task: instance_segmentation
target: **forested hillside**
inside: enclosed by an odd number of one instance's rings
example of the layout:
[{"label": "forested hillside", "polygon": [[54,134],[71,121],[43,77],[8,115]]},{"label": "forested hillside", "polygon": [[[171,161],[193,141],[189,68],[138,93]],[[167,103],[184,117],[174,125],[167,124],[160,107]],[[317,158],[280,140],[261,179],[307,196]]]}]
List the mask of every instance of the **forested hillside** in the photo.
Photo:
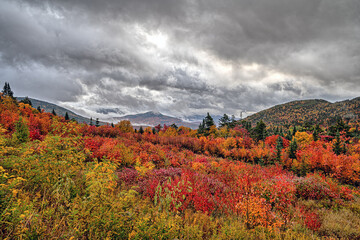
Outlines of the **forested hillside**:
[{"label": "forested hillside", "polygon": [[[114,126],[90,126],[37,110],[26,104],[18,102],[8,96],[0,96],[0,238],[5,239],[322,239],[360,239],[360,146],[357,122],[334,124],[335,136],[325,136],[326,128],[318,136],[304,130],[268,136],[265,124],[259,123],[253,128],[239,124],[225,124],[220,128],[216,128],[209,114],[204,120],[200,131],[184,127],[165,127],[155,130],[147,128],[140,132],[135,133],[129,121],[122,121]],[[315,103],[327,106],[325,102]]]},{"label": "forested hillside", "polygon": [[[90,123],[90,118],[86,118],[75,113],[67,109],[54,104],[48,102],[35,99],[31,98],[27,98],[31,101],[33,107],[37,109],[39,108],[46,112],[51,113],[53,112],[51,111],[55,111],[56,114],[60,116],[65,116],[65,115],[67,112],[70,119],[74,119],[80,123]],[[17,97],[18,101],[19,99],[20,101],[26,99],[23,97]]]},{"label": "forested hillside", "polygon": [[356,98],[354,99],[331,103],[324,100],[307,100],[295,101],[275,106],[271,108],[261,111],[246,118],[245,120],[253,123],[254,124],[261,120],[270,125],[276,126],[280,126],[301,125],[307,122],[321,124],[331,124],[335,122],[337,117],[352,120],[358,120],[360,113],[360,98]]}]

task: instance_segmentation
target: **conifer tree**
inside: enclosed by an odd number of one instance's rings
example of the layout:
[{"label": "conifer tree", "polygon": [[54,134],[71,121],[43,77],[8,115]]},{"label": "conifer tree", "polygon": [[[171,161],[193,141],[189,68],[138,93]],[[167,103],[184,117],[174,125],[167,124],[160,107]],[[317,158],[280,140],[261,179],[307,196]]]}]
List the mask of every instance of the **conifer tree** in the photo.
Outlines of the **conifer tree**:
[{"label": "conifer tree", "polygon": [[65,116],[65,120],[70,120],[68,113],[66,111]]},{"label": "conifer tree", "polygon": [[39,112],[40,114],[42,111],[40,107],[39,105],[37,108],[37,109]]},{"label": "conifer tree", "polygon": [[99,119],[100,118],[96,118],[95,126],[98,127],[100,126]]},{"label": "conifer tree", "polygon": [[205,123],[204,118],[201,124],[200,122],[197,132],[199,134],[203,134],[205,131],[204,127]]},{"label": "conifer tree", "polygon": [[235,127],[237,122],[236,123],[235,115],[232,115],[230,121],[228,125],[228,127],[232,129],[233,128]]},{"label": "conifer tree", "polygon": [[336,133],[335,142],[333,146],[333,150],[336,155],[340,155],[343,151],[342,146],[341,148],[341,143],[340,136],[339,132]]},{"label": "conifer tree", "polygon": [[281,157],[281,152],[283,148],[283,140],[281,136],[279,136],[277,140],[277,146],[276,144],[277,154],[277,160],[279,161]]},{"label": "conifer tree", "polygon": [[178,128],[178,126],[174,123],[169,126],[177,130]]},{"label": "conifer tree", "polygon": [[213,119],[208,112],[207,115],[204,119],[204,130],[207,132],[209,132],[212,125],[213,127],[215,124]]},{"label": "conifer tree", "polygon": [[290,130],[291,129],[289,129],[286,135],[286,139],[290,141],[292,140],[292,134]]},{"label": "conifer tree", "polygon": [[294,159],[296,159],[296,155],[297,149],[298,148],[296,138],[294,137],[291,142],[290,145],[289,154],[289,158]]},{"label": "conifer tree", "polygon": [[93,126],[93,120],[91,116],[89,125],[92,126]]},{"label": "conifer tree", "polygon": [[293,133],[292,131],[292,136],[296,136],[295,135],[297,131],[297,129],[295,125],[294,124]]},{"label": "conifer tree", "polygon": [[144,133],[143,127],[141,126],[140,125],[139,133],[142,134]]},{"label": "conifer tree", "polygon": [[8,96],[14,99],[15,99],[13,95],[13,91],[12,91],[9,83],[7,82],[5,82],[2,93],[3,93],[4,96]]},{"label": "conifer tree", "polygon": [[52,113],[55,117],[56,115],[57,117],[57,115],[54,109],[53,108]]},{"label": "conifer tree", "polygon": [[31,106],[32,106],[32,104],[31,100],[27,97],[24,98],[24,99],[19,102],[21,102],[25,104],[27,104]]},{"label": "conifer tree", "polygon": [[261,120],[260,122],[257,122],[257,124],[255,128],[253,129],[252,133],[252,137],[257,141],[264,140],[266,137],[267,136],[266,127],[265,123]]},{"label": "conifer tree", "polygon": [[219,126],[222,127],[226,126],[229,127],[230,121],[230,119],[228,115],[226,114],[224,114],[223,117],[222,116],[219,120]]}]

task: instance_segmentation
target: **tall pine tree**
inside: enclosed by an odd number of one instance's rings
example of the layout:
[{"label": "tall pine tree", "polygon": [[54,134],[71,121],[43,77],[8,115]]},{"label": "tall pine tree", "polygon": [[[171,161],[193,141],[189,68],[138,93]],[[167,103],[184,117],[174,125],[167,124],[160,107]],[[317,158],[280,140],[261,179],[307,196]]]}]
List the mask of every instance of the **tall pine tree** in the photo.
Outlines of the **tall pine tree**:
[{"label": "tall pine tree", "polygon": [[252,131],[252,137],[257,141],[264,140],[266,138],[267,134],[266,128],[266,124],[261,120],[259,123],[258,121],[256,126]]},{"label": "tall pine tree", "polygon": [[277,150],[277,160],[279,161],[281,157],[281,153],[283,148],[284,148],[283,144],[283,140],[281,136],[279,136],[277,140],[276,148]]},{"label": "tall pine tree", "polygon": [[140,126],[139,131],[140,134],[143,134],[144,132],[143,128],[144,127]]},{"label": "tall pine tree", "polygon": [[21,102],[25,104],[27,104],[31,106],[32,106],[32,104],[31,100],[27,97],[24,98],[24,99],[19,102]]},{"label": "tall pine tree", "polygon": [[289,154],[289,158],[294,159],[296,159],[296,155],[297,149],[298,147],[297,142],[295,137],[294,136],[290,144]]},{"label": "tall pine tree", "polygon": [[13,95],[13,91],[12,91],[9,83],[7,82],[5,82],[2,93],[3,93],[4,96],[8,96],[14,99],[15,99]]},{"label": "tall pine tree", "polygon": [[219,126],[221,127],[225,127],[225,126],[229,127],[230,121],[231,123],[229,116],[226,114],[224,114],[223,117],[222,116],[219,120]]},{"label": "tall pine tree", "polygon": [[205,123],[204,127],[205,131],[208,131],[206,132],[210,131],[210,128],[215,125],[213,118],[211,117],[209,113],[207,113],[207,115],[204,119],[204,123]]}]

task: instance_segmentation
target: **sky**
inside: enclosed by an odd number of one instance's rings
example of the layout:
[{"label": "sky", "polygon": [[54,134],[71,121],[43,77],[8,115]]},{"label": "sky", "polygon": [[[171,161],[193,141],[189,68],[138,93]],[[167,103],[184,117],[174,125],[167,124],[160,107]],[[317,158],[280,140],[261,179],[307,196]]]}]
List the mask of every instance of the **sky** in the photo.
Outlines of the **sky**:
[{"label": "sky", "polygon": [[99,109],[114,110],[122,114],[157,111],[174,116],[187,116],[209,113],[214,114],[225,113],[239,115],[243,111],[253,113],[284,102],[302,99],[325,99],[329,101],[338,101],[360,96],[360,0],[354,0],[142,0],[0,0],[0,85],[8,81],[16,96],[26,96],[59,104],[83,115],[105,119],[109,114],[100,113]]}]

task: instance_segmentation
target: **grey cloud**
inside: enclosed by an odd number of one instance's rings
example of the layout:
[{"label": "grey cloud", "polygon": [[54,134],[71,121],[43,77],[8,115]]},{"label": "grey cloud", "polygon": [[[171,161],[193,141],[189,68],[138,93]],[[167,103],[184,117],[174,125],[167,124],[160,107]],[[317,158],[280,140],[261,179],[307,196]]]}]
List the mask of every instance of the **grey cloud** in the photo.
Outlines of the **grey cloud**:
[{"label": "grey cloud", "polygon": [[[202,112],[231,113],[243,109],[254,111],[293,99],[324,97],[329,100],[355,97],[360,89],[360,2],[356,0],[262,0],[258,1],[246,0],[241,1],[235,0],[222,1],[212,0],[74,0],[4,0],[0,4],[0,77],[10,82],[17,93],[60,102],[96,109],[96,106],[119,106],[123,111],[134,112],[150,110],[159,110],[175,115]],[[156,46],[157,32],[166,35],[165,46]],[[244,70],[242,66],[258,65],[261,70]],[[155,45],[147,38],[155,33]],[[275,74],[283,74],[281,78],[274,78]]]}]

